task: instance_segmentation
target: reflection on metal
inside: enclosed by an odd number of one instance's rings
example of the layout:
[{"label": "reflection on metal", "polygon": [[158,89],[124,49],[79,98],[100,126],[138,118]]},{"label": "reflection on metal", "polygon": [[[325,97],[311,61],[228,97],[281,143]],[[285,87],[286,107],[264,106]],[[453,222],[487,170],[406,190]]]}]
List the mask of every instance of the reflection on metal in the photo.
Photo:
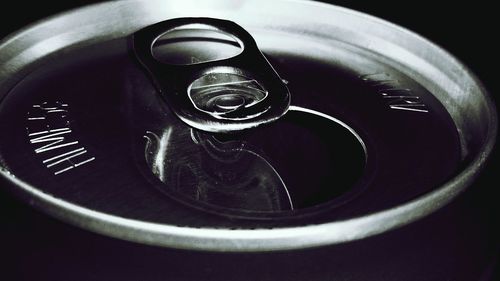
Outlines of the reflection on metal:
[{"label": "reflection on metal", "polygon": [[208,114],[217,119],[225,119],[244,120],[254,118],[266,112],[270,109],[268,107],[257,113],[250,115],[229,118],[225,116],[242,108],[249,108],[265,100],[269,94],[256,80],[247,78],[240,75],[225,73],[209,73],[195,80],[188,88],[188,96],[194,107],[198,110]]},{"label": "reflection on metal", "polygon": [[[336,118],[327,114],[314,110],[298,106],[290,106],[289,109],[290,111],[294,111],[306,113],[318,116],[329,120],[335,123],[340,125],[346,129],[355,137],[362,147],[364,151],[366,157],[368,156],[367,148],[365,143],[359,134],[355,131],[349,126],[347,124]],[[365,159],[366,162],[366,158]]]},{"label": "reflection on metal", "polygon": [[93,156],[88,156],[88,151],[82,146],[80,146],[75,134],[70,126],[71,122],[69,118],[68,104],[57,101],[55,102],[45,102],[38,104],[34,104],[31,109],[27,114],[27,135],[30,143],[34,145],[34,153],[41,155],[45,158],[42,162],[48,168],[52,169],[54,175],[59,175],[75,168],[96,160]]},{"label": "reflection on metal", "polygon": [[242,43],[235,37],[224,31],[205,24],[187,24],[168,30],[155,40],[151,47],[151,51],[154,58],[166,64],[181,65],[190,65],[204,63],[233,57],[241,53],[243,49]]},{"label": "reflection on metal", "polygon": [[[167,127],[163,133],[161,138],[154,133],[148,131],[144,137],[147,141],[145,149],[145,157],[147,162],[151,164],[151,168],[153,173],[160,178],[161,181],[165,181],[165,173],[164,169],[167,150],[169,142],[172,129]],[[157,153],[153,153],[154,150]]]},{"label": "reflection on metal", "polygon": [[421,98],[414,93],[411,89],[399,87],[399,82],[397,79],[393,79],[389,74],[383,72],[363,75],[359,78],[369,85],[377,89],[377,91],[386,102],[390,109],[408,111],[422,113],[428,113],[430,108],[423,102]]},{"label": "reflection on metal", "polygon": [[[132,36],[133,53],[145,72],[150,75],[163,98],[176,115],[189,126],[205,131],[221,133],[234,132],[252,128],[275,121],[285,114],[290,104],[290,94],[285,84],[261,52],[251,34],[235,22],[218,18],[202,17],[182,17],[159,22],[134,32]],[[180,94],[187,91],[189,95]]]},{"label": "reflection on metal", "polygon": [[168,191],[175,191],[178,196],[184,196],[208,204],[231,209],[250,211],[280,211],[293,209],[293,203],[285,184],[275,168],[250,145],[243,141],[232,140],[228,141],[218,140],[215,136],[184,126],[174,128],[170,127],[164,130],[160,137],[153,132],[147,131],[145,137],[145,158],[152,173],[165,184],[164,188]]}]

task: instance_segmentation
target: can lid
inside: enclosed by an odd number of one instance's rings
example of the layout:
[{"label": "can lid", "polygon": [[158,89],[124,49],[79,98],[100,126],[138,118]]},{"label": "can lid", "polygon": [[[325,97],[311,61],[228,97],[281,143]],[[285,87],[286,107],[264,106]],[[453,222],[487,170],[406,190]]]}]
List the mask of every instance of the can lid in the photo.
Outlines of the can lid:
[{"label": "can lid", "polygon": [[[244,1],[212,8],[176,0],[139,2],[123,1],[90,6],[57,16],[30,27],[0,44],[0,109],[0,132],[0,172],[13,191],[48,213],[88,229],[117,237],[154,245],[205,250],[248,251],[302,248],[345,242],[374,235],[411,222],[443,206],[467,186],[483,164],[493,145],[496,128],[496,115],[491,101],[470,73],[452,57],[428,41],[384,21],[334,6],[298,1]],[[304,17],[296,24],[298,10]]]}]

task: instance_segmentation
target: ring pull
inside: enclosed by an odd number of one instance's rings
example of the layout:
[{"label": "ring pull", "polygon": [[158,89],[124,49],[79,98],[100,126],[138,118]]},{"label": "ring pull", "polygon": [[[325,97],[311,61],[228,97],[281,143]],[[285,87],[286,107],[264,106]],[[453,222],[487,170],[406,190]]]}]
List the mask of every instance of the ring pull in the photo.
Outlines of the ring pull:
[{"label": "ring pull", "polygon": [[290,104],[290,94],[285,84],[258,48],[256,42],[249,33],[240,26],[231,21],[208,18],[177,18],[152,25],[133,33],[133,48],[135,56],[150,75],[163,99],[180,119],[191,127],[205,131],[222,133],[239,131],[251,128],[277,120],[287,112]]}]

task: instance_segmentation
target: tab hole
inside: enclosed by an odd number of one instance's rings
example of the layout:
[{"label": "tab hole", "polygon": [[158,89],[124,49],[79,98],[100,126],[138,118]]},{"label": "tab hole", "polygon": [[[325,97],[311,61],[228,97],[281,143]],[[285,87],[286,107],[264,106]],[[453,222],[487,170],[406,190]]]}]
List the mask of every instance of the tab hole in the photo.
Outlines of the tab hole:
[{"label": "tab hole", "polygon": [[178,65],[191,65],[226,59],[236,56],[243,51],[243,43],[233,35],[209,25],[201,24],[188,24],[170,30],[164,33],[154,41],[151,51],[154,58],[159,61],[167,64]]}]

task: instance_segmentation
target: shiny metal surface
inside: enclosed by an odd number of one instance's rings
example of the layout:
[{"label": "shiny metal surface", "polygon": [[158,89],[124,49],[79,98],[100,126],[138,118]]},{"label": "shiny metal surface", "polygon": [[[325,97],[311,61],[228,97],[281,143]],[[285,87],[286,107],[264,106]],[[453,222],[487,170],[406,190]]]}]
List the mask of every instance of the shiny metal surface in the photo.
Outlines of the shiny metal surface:
[{"label": "shiny metal surface", "polygon": [[[39,58],[50,55],[67,46],[81,46],[128,35],[142,27],[166,19],[184,16],[207,16],[235,20],[249,31],[263,34],[282,33],[308,39],[307,45],[315,48],[310,57],[320,56],[329,53],[328,42],[340,42],[363,49],[369,53],[376,55],[380,61],[395,68],[413,78],[428,89],[445,107],[452,117],[460,135],[462,159],[471,159],[462,171],[435,190],[405,204],[356,218],[314,225],[269,229],[241,230],[181,227],[135,220],[99,212],[73,204],[52,196],[22,181],[2,166],[1,175],[15,185],[14,191],[34,205],[66,221],[97,232],[128,240],[150,244],[181,248],[220,251],[262,251],[303,248],[340,243],[360,239],[384,232],[409,223],[425,216],[445,205],[472,183],[484,164],[494,144],[497,127],[497,118],[492,102],[482,87],[468,70],[447,53],[424,39],[404,29],[372,17],[341,8],[315,3],[295,1],[205,1],[201,4],[194,1],[122,1],[95,5],[57,16],[26,29],[0,42],[0,94],[3,95],[26,74],[30,72],[31,64]],[[275,44],[271,36],[255,36],[258,43],[268,47]],[[300,14],[301,24],[293,24]],[[303,47],[294,44],[289,47],[299,49]]]},{"label": "shiny metal surface", "polygon": [[[290,104],[290,94],[285,84],[263,55],[252,36],[239,25],[231,21],[209,18],[191,17],[167,20],[146,27],[134,33],[133,49],[136,57],[156,82],[160,92],[175,114],[188,125],[200,130],[214,132],[235,132],[257,127],[277,120],[286,113]],[[226,34],[226,38],[233,38],[233,44],[239,45],[241,49],[238,54],[231,51],[224,55],[224,48],[217,48],[219,55],[214,55],[206,43],[207,37],[216,42],[225,42],[227,46],[231,40],[220,41],[220,34]],[[159,47],[153,47],[161,42],[162,50],[167,52],[163,55],[173,59],[175,55],[190,58],[191,63],[175,63],[158,59]],[[174,36],[174,42],[167,37],[173,30],[181,33]],[[203,41],[193,44],[185,44],[194,39]],[[203,51],[192,47],[192,45],[205,47]],[[219,34],[214,37],[213,30],[217,30]],[[190,30],[188,34],[181,35],[183,31]],[[190,32],[194,30],[198,32],[195,36]],[[181,41],[184,46],[178,48]]]}]

